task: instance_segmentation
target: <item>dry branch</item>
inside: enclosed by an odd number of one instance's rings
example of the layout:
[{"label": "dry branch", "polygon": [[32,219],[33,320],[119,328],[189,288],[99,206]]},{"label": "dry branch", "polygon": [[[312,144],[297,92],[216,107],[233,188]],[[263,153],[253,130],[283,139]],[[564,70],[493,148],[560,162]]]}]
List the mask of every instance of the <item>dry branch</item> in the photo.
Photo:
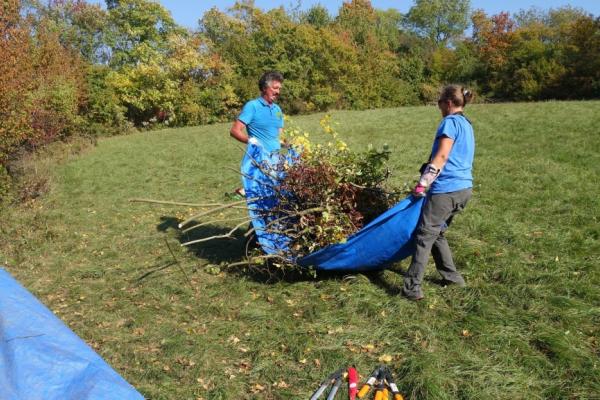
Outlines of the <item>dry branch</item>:
[{"label": "dry branch", "polygon": [[252,220],[245,216],[244,217],[230,218],[213,220],[197,224],[183,230],[182,231],[181,233],[186,233],[199,227],[217,223],[220,222],[229,222],[242,220],[246,220],[249,222]]},{"label": "dry branch", "polygon": [[203,216],[211,214],[215,212],[230,208],[247,208],[245,207],[235,207],[247,202],[258,201],[261,198],[254,198],[252,199],[246,199],[226,204],[220,204],[216,207],[210,210],[205,211],[194,215],[185,220],[178,225],[180,229],[184,226],[196,219]]},{"label": "dry branch", "polygon": [[233,233],[249,222],[250,222],[250,218],[246,220],[237,225],[226,234],[222,235],[216,235],[200,239],[195,240],[188,242],[182,243],[181,246],[185,246],[197,243],[199,243],[211,240],[225,238],[231,238]]},{"label": "dry branch", "polygon": [[181,202],[167,201],[148,199],[132,198],[134,199],[129,199],[129,202],[139,202],[159,204],[172,205],[182,206],[199,207],[213,207],[218,206],[221,204],[219,203],[209,203],[205,204],[189,203]]}]

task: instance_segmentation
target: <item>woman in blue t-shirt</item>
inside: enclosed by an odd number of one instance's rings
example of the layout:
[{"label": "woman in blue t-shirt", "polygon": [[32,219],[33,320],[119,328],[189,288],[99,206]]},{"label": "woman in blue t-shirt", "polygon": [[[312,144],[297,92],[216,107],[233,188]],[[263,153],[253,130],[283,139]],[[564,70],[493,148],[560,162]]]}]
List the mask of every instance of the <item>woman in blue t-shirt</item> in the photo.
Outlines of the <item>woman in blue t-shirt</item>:
[{"label": "woman in blue t-shirt", "polygon": [[427,197],[415,234],[416,250],[404,281],[402,294],[413,301],[424,298],[421,286],[430,252],[433,255],[436,267],[443,279],[443,284],[465,285],[464,279],[456,269],[448,243],[444,235],[454,216],[464,209],[472,193],[472,167],[475,145],[472,125],[463,113],[465,105],[472,100],[473,94],[460,86],[450,85],[442,90],[438,103],[443,118],[436,132],[429,162],[423,168],[421,177],[414,190],[414,196]]}]

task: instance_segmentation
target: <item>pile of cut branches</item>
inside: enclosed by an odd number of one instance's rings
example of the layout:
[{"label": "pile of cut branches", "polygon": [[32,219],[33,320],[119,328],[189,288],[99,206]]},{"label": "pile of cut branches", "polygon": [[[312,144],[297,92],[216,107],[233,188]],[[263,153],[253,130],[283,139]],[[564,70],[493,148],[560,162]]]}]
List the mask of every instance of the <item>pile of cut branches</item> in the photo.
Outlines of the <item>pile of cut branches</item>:
[{"label": "pile of cut branches", "polygon": [[[346,238],[359,230],[399,200],[400,192],[389,186],[388,180],[390,173],[386,163],[389,159],[390,151],[386,145],[381,149],[369,148],[361,152],[353,152],[339,139],[336,131],[332,129],[328,115],[320,122],[329,140],[324,144],[308,145],[307,134],[292,130],[289,134],[292,145],[303,149],[301,158],[286,169],[285,174],[280,183],[281,190],[276,192],[278,197],[277,206],[271,212],[302,215],[300,217],[287,219],[285,231],[290,240],[288,258],[296,258],[304,256],[331,244],[344,242]],[[306,210],[316,210],[306,214]]]},{"label": "pile of cut branches", "polygon": [[310,134],[294,127],[286,129],[285,138],[291,148],[301,154],[292,164],[284,161],[280,165],[272,166],[275,170],[284,172],[274,193],[276,206],[269,210],[271,219],[278,223],[267,225],[267,229],[286,236],[290,240],[287,248],[280,253],[283,260],[295,260],[331,244],[342,243],[351,235],[359,230],[398,201],[402,193],[389,185],[390,169],[386,166],[391,152],[386,144],[380,149],[375,149],[370,146],[364,151],[358,152],[353,151],[339,138],[328,115],[320,121],[325,137],[325,142],[317,144],[310,142]]},{"label": "pile of cut branches", "polygon": [[[388,146],[376,149],[371,146],[362,151],[352,151],[339,137],[331,122],[330,115],[326,115],[320,122],[323,133],[314,143],[310,140],[311,134],[291,125],[284,133],[286,148],[275,163],[252,162],[270,182],[258,182],[265,187],[271,208],[260,210],[259,216],[265,221],[260,231],[286,238],[287,245],[264,254],[259,247],[252,249],[252,235],[257,233],[252,226],[246,233],[246,260],[230,265],[245,264],[262,264],[267,259],[273,259],[276,266],[294,268],[296,260],[331,244],[342,243],[350,236],[395,204],[407,191],[392,187],[389,183],[390,171],[387,164],[390,154]],[[202,211],[191,216],[179,224],[181,234],[189,238],[181,244],[185,246],[216,239],[233,238],[253,220],[242,209],[253,207],[253,203],[262,200],[260,196],[228,203],[196,204]],[[236,225],[221,234],[203,237],[199,234],[193,235],[194,231],[200,232],[199,228],[228,222]],[[194,205],[183,203],[136,199],[142,201],[158,203]],[[215,220],[212,215],[220,215]]]}]

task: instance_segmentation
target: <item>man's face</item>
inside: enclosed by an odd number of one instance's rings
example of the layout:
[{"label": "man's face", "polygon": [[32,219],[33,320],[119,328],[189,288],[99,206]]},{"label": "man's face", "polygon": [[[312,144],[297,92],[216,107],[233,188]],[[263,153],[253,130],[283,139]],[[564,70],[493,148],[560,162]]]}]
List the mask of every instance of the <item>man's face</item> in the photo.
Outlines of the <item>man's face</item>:
[{"label": "man's face", "polygon": [[264,97],[267,102],[272,103],[278,98],[280,93],[281,87],[282,86],[281,82],[276,81],[272,81],[271,80],[270,85],[267,86],[263,92],[262,96]]}]

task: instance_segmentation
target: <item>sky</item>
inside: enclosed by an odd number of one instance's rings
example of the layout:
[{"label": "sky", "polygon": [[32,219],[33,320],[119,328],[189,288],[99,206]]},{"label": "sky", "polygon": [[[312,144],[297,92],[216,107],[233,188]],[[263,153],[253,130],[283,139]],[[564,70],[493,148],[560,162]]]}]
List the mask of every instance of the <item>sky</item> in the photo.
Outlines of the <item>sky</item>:
[{"label": "sky", "polygon": [[[573,7],[581,8],[597,17],[600,16],[600,0],[471,0],[471,9],[483,9],[489,16],[503,11],[514,12],[532,7],[537,7],[545,10],[569,5]],[[234,4],[236,0],[158,0],[164,7],[169,10],[177,23],[188,28],[194,29],[198,28],[198,21],[206,11],[213,7],[225,11]],[[411,0],[370,0],[373,7],[379,9],[394,8],[405,14],[415,2]],[[336,15],[343,1],[339,0],[301,0],[301,9],[307,9],[316,4],[320,4],[326,7],[332,15]],[[255,0],[255,5],[261,9],[266,10],[281,6],[287,9],[293,8],[298,4],[298,0]],[[88,0],[92,3],[104,4],[104,0]]]}]

